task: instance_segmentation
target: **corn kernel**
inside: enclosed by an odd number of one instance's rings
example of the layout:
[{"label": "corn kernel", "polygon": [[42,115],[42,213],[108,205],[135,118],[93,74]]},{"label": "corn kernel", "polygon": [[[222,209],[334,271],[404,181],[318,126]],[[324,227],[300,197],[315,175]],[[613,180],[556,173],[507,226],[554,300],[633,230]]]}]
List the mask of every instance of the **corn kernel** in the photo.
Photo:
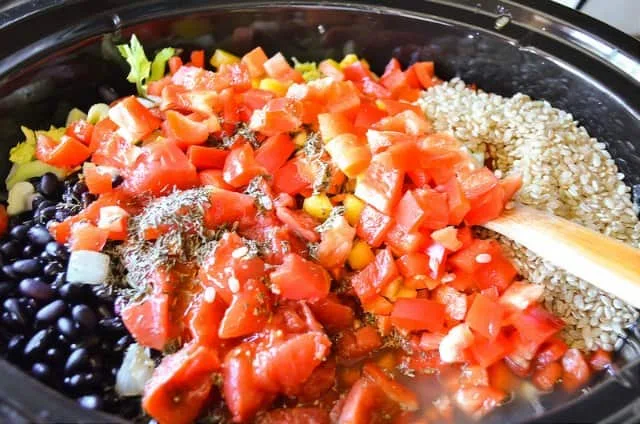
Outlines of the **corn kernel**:
[{"label": "corn kernel", "polygon": [[302,130],[295,135],[293,139],[294,143],[295,143],[296,147],[303,147],[306,143],[308,137],[308,133],[306,131]]},{"label": "corn kernel", "polygon": [[351,268],[355,270],[359,270],[364,268],[376,258],[370,246],[366,242],[359,240],[354,243],[351,251],[348,257],[348,262]]},{"label": "corn kernel", "polygon": [[258,78],[252,78],[251,81],[252,88],[257,89],[255,88],[259,88],[259,85],[261,80]]},{"label": "corn kernel", "polygon": [[345,208],[345,213],[344,215],[350,225],[354,226],[358,223],[361,213],[365,206],[365,203],[360,199],[354,195],[348,193],[343,200],[343,205]]},{"label": "corn kernel", "polygon": [[271,78],[265,78],[260,81],[258,88],[263,90],[270,91],[280,97],[284,96],[287,92],[288,86],[282,82],[278,80]]},{"label": "corn kernel", "polygon": [[216,49],[210,60],[210,63],[213,67],[218,68],[224,64],[231,64],[239,62],[241,58],[221,49]]},{"label": "corn kernel", "polygon": [[305,198],[303,205],[303,210],[310,215],[316,218],[324,220],[329,217],[332,210],[333,206],[329,198],[324,194],[318,194]]},{"label": "corn kernel", "polygon": [[403,298],[416,298],[417,296],[417,291],[418,290],[402,286],[397,292],[396,295],[396,299]]},{"label": "corn kernel", "polygon": [[339,64],[340,68],[344,68],[351,65],[359,60],[356,54],[347,54],[341,61]]},{"label": "corn kernel", "polygon": [[397,278],[387,285],[387,286],[382,292],[381,294],[386,298],[392,301],[396,299],[397,294],[400,289],[402,285],[402,278]]}]

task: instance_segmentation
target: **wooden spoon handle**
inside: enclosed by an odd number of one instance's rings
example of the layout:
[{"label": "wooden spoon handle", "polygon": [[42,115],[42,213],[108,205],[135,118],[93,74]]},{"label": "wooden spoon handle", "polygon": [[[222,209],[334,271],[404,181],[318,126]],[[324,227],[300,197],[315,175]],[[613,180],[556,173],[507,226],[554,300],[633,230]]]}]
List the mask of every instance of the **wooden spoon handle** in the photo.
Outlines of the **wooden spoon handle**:
[{"label": "wooden spoon handle", "polygon": [[567,220],[526,206],[516,205],[513,209],[505,211],[500,217],[482,225],[526,247],[539,256],[553,264],[640,309],[640,250]]}]

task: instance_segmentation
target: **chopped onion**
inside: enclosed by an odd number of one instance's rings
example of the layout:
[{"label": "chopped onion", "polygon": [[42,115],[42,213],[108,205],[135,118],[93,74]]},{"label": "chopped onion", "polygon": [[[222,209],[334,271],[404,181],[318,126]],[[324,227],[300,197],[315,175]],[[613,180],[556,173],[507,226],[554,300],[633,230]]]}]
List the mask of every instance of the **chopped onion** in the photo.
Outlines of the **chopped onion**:
[{"label": "chopped onion", "polygon": [[124,356],[122,364],[116,375],[115,391],[121,396],[138,396],[143,394],[145,384],[152,376],[154,369],[154,362],[150,357],[147,349],[133,342],[128,348]]},{"label": "chopped onion", "polygon": [[103,283],[109,275],[110,257],[103,253],[85,250],[79,250],[71,253],[69,260],[67,271],[67,281],[73,283],[83,283],[96,284]]},{"label": "chopped onion", "polygon": [[31,209],[31,204],[32,196],[35,191],[34,187],[30,182],[22,181],[17,183],[9,190],[7,202],[8,203],[7,212],[10,215],[16,215]]}]

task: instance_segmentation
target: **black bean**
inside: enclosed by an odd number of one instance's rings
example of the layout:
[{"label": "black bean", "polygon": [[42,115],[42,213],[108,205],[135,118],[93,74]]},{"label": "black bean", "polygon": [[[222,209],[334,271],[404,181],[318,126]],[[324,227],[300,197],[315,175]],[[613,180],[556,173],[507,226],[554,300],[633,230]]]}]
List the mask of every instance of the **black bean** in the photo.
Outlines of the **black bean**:
[{"label": "black bean", "polygon": [[48,172],[48,173],[43,174],[39,181],[38,187],[38,191],[42,194],[48,197],[53,197],[58,194],[59,186],[59,181],[56,175],[52,173]]},{"label": "black bean", "polygon": [[55,293],[54,289],[49,285],[38,278],[25,278],[20,282],[19,287],[21,293],[32,298],[44,301],[50,300],[54,297]]},{"label": "black bean", "polygon": [[84,284],[68,283],[61,286],[58,291],[59,291],[60,296],[69,302],[74,303],[86,302],[92,299],[93,295],[89,286]]},{"label": "black bean", "polygon": [[10,360],[15,361],[22,359],[23,352],[26,340],[25,336],[21,334],[12,336],[7,343],[7,355]]},{"label": "black bean", "polygon": [[88,207],[91,203],[95,201],[98,197],[93,194],[88,192],[86,192],[81,195],[81,204],[83,208],[84,208]]},{"label": "black bean", "polygon": [[54,279],[50,286],[56,290],[58,290],[66,284],[66,272],[61,272],[56,275]]},{"label": "black bean", "polygon": [[53,206],[56,206],[56,202],[55,202],[48,200],[44,200],[39,203],[36,211],[41,211],[42,209],[49,208]]},{"label": "black bean", "polygon": [[5,259],[10,260],[19,257],[22,249],[22,245],[18,241],[14,240],[10,240],[0,245],[0,251],[4,256]]},{"label": "black bean", "polygon": [[64,266],[59,263],[60,262],[54,261],[56,262],[51,262],[46,265],[45,266],[43,270],[44,275],[49,277],[53,277],[57,275],[64,270]]},{"label": "black bean", "polygon": [[3,307],[6,311],[16,313],[24,313],[23,307],[20,303],[19,299],[17,298],[7,298],[3,303]]},{"label": "black bean", "polygon": [[10,231],[10,236],[16,240],[20,242],[24,242],[25,241],[27,237],[28,227],[22,224],[20,224],[13,227]]},{"label": "black bean", "polygon": [[41,362],[37,362],[32,365],[31,373],[34,377],[41,381],[47,382],[51,380],[52,376],[52,372],[51,368],[46,364]]},{"label": "black bean", "polygon": [[34,334],[27,343],[24,349],[24,353],[27,358],[34,358],[44,353],[48,349],[53,335],[53,331],[49,328],[43,329]]},{"label": "black bean", "polygon": [[65,376],[64,381],[65,385],[70,389],[76,392],[84,391],[98,386],[100,382],[97,374],[93,373],[79,373],[66,378]]},{"label": "black bean", "polygon": [[36,193],[32,198],[31,205],[33,210],[36,211],[39,207],[42,202],[46,201],[46,200],[43,195]]},{"label": "black bean", "polygon": [[124,180],[122,176],[117,174],[112,177],[112,186],[113,188],[117,187],[124,182]]},{"label": "black bean", "polygon": [[22,257],[25,258],[33,258],[40,254],[41,250],[42,249],[38,246],[34,244],[26,244],[22,250]]},{"label": "black bean", "polygon": [[93,330],[97,323],[97,319],[96,315],[91,308],[84,304],[80,304],[73,307],[72,312],[72,317],[80,326],[86,330]]},{"label": "black bean", "polygon": [[39,310],[36,314],[36,320],[43,323],[51,323],[58,319],[64,313],[66,309],[66,305],[63,300],[58,299],[50,303]]},{"label": "black bean", "polygon": [[77,401],[83,408],[93,410],[102,410],[104,406],[103,400],[101,396],[94,394],[90,394],[92,395],[87,395],[79,397]]},{"label": "black bean", "polygon": [[118,316],[113,318],[101,319],[99,322],[99,326],[104,330],[111,333],[118,333],[124,331],[124,326],[122,322]]},{"label": "black bean", "polygon": [[56,221],[61,222],[73,215],[72,211],[67,208],[58,208],[55,213],[54,217]]},{"label": "black bean", "polygon": [[57,258],[61,260],[65,260],[69,258],[69,252],[67,248],[63,245],[55,241],[50,241],[45,247],[45,251],[49,254],[51,258]]},{"label": "black bean", "polygon": [[21,259],[16,261],[12,265],[13,269],[18,273],[28,276],[37,276],[42,270],[42,264],[36,259]]},{"label": "black bean", "polygon": [[80,197],[84,193],[88,192],[88,188],[86,184],[81,181],[77,181],[72,188],[72,192],[76,197]]},{"label": "black bean", "polygon": [[108,318],[112,318],[113,316],[112,308],[106,305],[101,305],[96,308],[96,312],[100,320],[101,319]]},{"label": "black bean", "polygon": [[89,351],[85,348],[79,348],[72,351],[67,360],[65,364],[64,369],[65,375],[70,375],[78,373],[78,372],[87,370],[90,366],[89,357]]},{"label": "black bean", "polygon": [[39,208],[34,216],[40,223],[45,223],[55,218],[55,216],[57,209],[55,205],[51,205],[53,206],[41,207]]},{"label": "black bean", "polygon": [[49,232],[44,225],[39,224],[32,227],[28,232],[28,237],[31,242],[42,246],[46,245],[50,241],[53,239]]},{"label": "black bean", "polygon": [[2,268],[2,273],[7,277],[14,280],[19,280],[21,277],[13,268],[11,264],[7,264],[9,265],[3,265]]},{"label": "black bean", "polygon": [[10,293],[16,286],[14,282],[6,281],[0,281],[0,298],[2,298]]},{"label": "black bean", "polygon": [[22,331],[26,328],[27,324],[24,316],[20,315],[10,312],[4,311],[0,317],[0,319],[2,322],[3,326],[9,329],[17,332]]},{"label": "black bean", "polygon": [[106,303],[112,305],[115,299],[111,292],[106,286],[102,285],[95,285],[91,287],[95,296],[101,302]]},{"label": "black bean", "polygon": [[63,360],[65,355],[64,349],[59,348],[50,348],[46,351],[45,356],[46,360],[53,368],[57,368],[61,367],[64,362]]},{"label": "black bean", "polygon": [[[70,346],[71,349],[81,348],[85,348],[90,349],[100,345],[101,339],[97,334],[93,334],[86,336],[74,343],[71,343]],[[101,345],[100,351],[105,351]]]},{"label": "black bean", "polygon": [[78,335],[79,329],[78,325],[71,319],[67,317],[62,317],[57,320],[57,328],[60,333],[66,337],[71,340],[75,339]]}]

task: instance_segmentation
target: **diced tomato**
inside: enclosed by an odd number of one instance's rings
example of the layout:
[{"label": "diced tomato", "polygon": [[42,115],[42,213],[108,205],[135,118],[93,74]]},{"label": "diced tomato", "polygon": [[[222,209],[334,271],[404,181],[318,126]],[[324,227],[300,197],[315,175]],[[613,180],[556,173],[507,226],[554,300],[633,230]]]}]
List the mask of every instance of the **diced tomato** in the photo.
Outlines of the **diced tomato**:
[{"label": "diced tomato", "polygon": [[438,350],[439,346],[441,342],[445,335],[439,333],[435,333],[423,332],[420,338],[419,344],[419,348],[424,351],[429,351]]},{"label": "diced tomato", "polygon": [[469,225],[480,225],[498,217],[503,211],[505,201],[502,187],[498,186],[490,190],[490,191],[471,201],[471,209],[465,217],[465,222]]},{"label": "diced tomato", "polygon": [[558,362],[552,362],[547,364],[542,367],[535,370],[532,376],[532,380],[537,388],[543,391],[551,391],[554,387],[557,382],[561,379],[563,372],[562,365]]},{"label": "diced tomato", "polygon": [[187,149],[187,157],[190,163],[194,165],[198,170],[215,169],[221,170],[224,166],[226,158],[229,154],[229,151],[213,147],[208,147],[193,145]]},{"label": "diced tomato", "polygon": [[412,232],[407,231],[404,227],[396,223],[391,226],[391,227],[387,233],[385,239],[388,247],[393,251],[395,255],[404,255],[404,254],[416,252],[425,246],[427,237],[421,233],[416,231]]},{"label": "diced tomato", "polygon": [[105,206],[100,209],[100,214],[97,226],[99,228],[107,231],[108,238],[112,240],[125,240],[128,233],[128,222],[130,214],[120,206]]},{"label": "diced tomato", "polygon": [[0,236],[5,234],[8,228],[9,224],[9,219],[8,214],[4,205],[0,205]]},{"label": "diced tomato", "polygon": [[504,309],[499,303],[480,293],[476,295],[465,320],[471,329],[484,337],[493,340],[497,336],[500,330],[504,313]]},{"label": "diced tomato", "polygon": [[188,160],[186,156],[173,142],[165,141],[157,141],[142,147],[142,152],[124,182],[123,186],[127,192],[132,194],[147,193],[154,195],[166,194],[175,188],[182,189],[187,189],[198,185],[199,179],[195,168]]},{"label": "diced tomato", "polygon": [[215,351],[195,344],[189,344],[176,353],[165,357],[161,363],[154,371],[152,378],[146,384],[142,405],[145,411],[161,424],[169,423],[188,424],[197,418],[206,404],[213,385],[212,373],[220,368],[220,361]]},{"label": "diced tomato", "polygon": [[610,368],[612,364],[612,356],[611,352],[606,351],[602,349],[598,349],[591,355],[589,359],[589,363],[594,370],[599,371]]},{"label": "diced tomato", "polygon": [[350,226],[344,217],[340,217],[334,221],[332,227],[322,232],[320,245],[318,247],[317,255],[318,261],[321,265],[328,269],[339,267],[343,267],[351,251],[356,230]]},{"label": "diced tomato", "polygon": [[485,415],[503,402],[508,397],[505,393],[491,387],[486,387],[481,386],[477,387],[467,387],[458,389],[454,397],[456,403],[462,411],[477,418],[479,418]]},{"label": "diced tomato", "polygon": [[365,130],[369,129],[372,125],[379,121],[383,118],[387,116],[387,112],[379,108],[374,104],[370,102],[362,102],[355,117],[354,123],[354,127]]},{"label": "diced tomato", "polygon": [[311,186],[311,180],[303,170],[304,166],[301,159],[298,157],[294,157],[288,161],[273,174],[273,187],[276,192],[283,192],[292,195],[298,194],[310,188]]},{"label": "diced tomato", "polygon": [[419,275],[423,275],[425,276],[430,275],[431,271],[429,267],[429,257],[422,253],[409,253],[400,257],[396,262],[399,272],[406,278],[413,277]]},{"label": "diced tomato", "polygon": [[[101,140],[94,145],[92,139],[92,145],[90,149],[94,151],[91,159],[94,164],[108,166],[127,170],[134,166],[141,153],[143,152],[142,148],[128,142],[118,135],[113,132],[108,134]],[[94,131],[94,135],[98,132],[99,126],[104,122],[109,120],[105,119],[97,124]]]},{"label": "diced tomato", "polygon": [[223,175],[225,182],[235,187],[247,186],[251,180],[258,175],[264,172],[264,169],[256,162],[253,149],[246,143],[231,150],[225,160],[223,171]]},{"label": "diced tomato", "polygon": [[407,190],[396,206],[394,213],[394,216],[397,224],[402,226],[408,231],[413,231],[419,228],[424,222],[426,218],[426,213],[419,201],[411,190]]},{"label": "diced tomato", "polygon": [[300,103],[292,99],[286,98],[276,98],[269,101],[264,108],[257,110],[252,114],[249,126],[252,130],[260,132],[268,136],[276,135],[283,132],[291,132],[296,130],[302,125]]},{"label": "diced tomato", "polygon": [[503,361],[499,361],[488,367],[487,372],[488,370],[489,382],[490,386],[507,393],[513,392],[519,382],[516,377],[505,364]]},{"label": "diced tomato", "polygon": [[422,227],[433,230],[444,228],[449,223],[449,210],[447,200],[447,195],[431,189],[417,189],[415,192],[415,197],[425,214],[421,223]]},{"label": "diced tomato", "polygon": [[[321,266],[292,253],[284,257],[282,265],[278,266],[275,271],[271,272],[270,279],[277,289],[281,297],[288,299],[300,300],[303,299],[309,300],[320,299],[326,297],[329,291],[330,285],[330,278],[326,270]],[[302,280],[305,284],[299,284]]]},{"label": "diced tomato", "polygon": [[234,190],[234,188],[225,182],[223,177],[223,173],[221,169],[208,169],[200,172],[198,174],[200,181],[200,185],[204,186],[209,185],[225,190]]},{"label": "diced tomato", "polygon": [[391,253],[388,249],[382,249],[375,255],[375,260],[368,265],[352,277],[351,283],[357,295],[364,301],[372,299],[378,294],[394,279],[398,276],[398,271]]},{"label": "diced tomato", "polygon": [[138,302],[130,303],[123,308],[121,314],[123,322],[127,329],[140,345],[158,350],[163,350],[173,337],[177,335],[170,319],[169,305],[172,300],[168,294],[160,293],[156,293]]},{"label": "diced tomato", "polygon": [[64,134],[58,142],[47,136],[43,135],[39,135],[37,139],[36,152],[36,158],[41,161],[54,166],[66,168],[72,168],[81,164],[91,155],[91,151],[85,144],[74,137]]},{"label": "diced tomato", "polygon": [[264,51],[261,47],[256,47],[242,57],[241,62],[247,67],[249,74],[252,78],[258,78],[264,75],[265,71],[264,66],[268,59]]},{"label": "diced tomato", "polygon": [[183,65],[182,59],[178,56],[173,56],[168,61],[170,73],[172,75],[176,73]]},{"label": "diced tomato", "polygon": [[280,221],[281,221],[293,232],[305,240],[312,242],[318,242],[320,239],[319,235],[316,230],[316,228],[319,224],[319,222],[302,210],[294,210],[284,207],[276,207],[276,215]]},{"label": "diced tomato", "polygon": [[509,308],[520,310],[524,310],[541,299],[543,294],[544,288],[542,285],[516,281],[511,284],[504,292],[500,298],[500,303]]},{"label": "diced tomato", "polygon": [[368,362],[363,367],[363,375],[380,387],[387,397],[399,405],[402,410],[411,411],[416,411],[419,407],[419,402],[416,394],[401,384],[388,377],[381,369],[372,362]]},{"label": "diced tomato", "polygon": [[533,305],[523,311],[512,316],[511,323],[518,331],[521,337],[526,340],[540,344],[544,342],[559,331],[564,325],[563,321],[539,305]]},{"label": "diced tomato", "polygon": [[94,164],[86,161],[83,166],[83,172],[84,180],[90,193],[97,194],[107,193],[113,189],[112,184],[113,179],[111,170],[101,166],[97,166]]},{"label": "diced tomato", "polygon": [[344,113],[324,113],[317,116],[318,124],[318,128],[323,141],[328,142],[339,135],[344,134],[353,133],[354,129],[351,121]]},{"label": "diced tomato", "polygon": [[572,392],[585,385],[588,381],[591,375],[591,372],[588,364],[582,352],[575,348],[571,348],[563,355],[561,362],[563,370],[562,379],[563,388],[568,392]]},{"label": "diced tomato", "polygon": [[437,332],[442,330],[445,318],[445,306],[436,301],[425,299],[406,299],[402,298],[397,300],[391,314],[391,318],[393,325],[409,331],[426,330],[433,332]]},{"label": "diced tomato", "polygon": [[390,214],[400,198],[402,186],[404,179],[404,172],[395,168],[392,162],[391,156],[386,153],[377,154],[373,159],[369,167],[358,181],[355,190],[355,195],[361,199],[365,199],[371,205],[383,213]]},{"label": "diced tomato", "polygon": [[361,424],[367,424],[371,423],[376,412],[379,411],[381,401],[384,396],[383,392],[376,384],[365,378],[360,378],[352,387],[347,396],[338,419],[338,423]]},{"label": "diced tomato", "polygon": [[128,142],[133,143],[143,139],[156,129],[160,128],[162,121],[154,115],[133,96],[129,96],[121,100],[109,110],[109,117],[119,128],[117,132],[122,137]]},{"label": "diced tomato", "polygon": [[265,169],[270,174],[274,173],[285,164],[295,149],[295,145],[288,134],[283,133],[269,138],[255,151],[255,159],[256,163]]},{"label": "diced tomato", "polygon": [[[466,295],[447,285],[441,285],[435,289],[432,298],[445,306],[445,312],[448,319],[460,321],[463,320],[467,314],[468,303]],[[467,323],[469,318],[467,316]]]},{"label": "diced tomato", "polygon": [[475,360],[483,367],[488,367],[502,359],[512,351],[512,344],[509,338],[502,333],[499,333],[498,336],[492,339],[488,339],[481,337],[475,337],[474,342],[470,349]]},{"label": "diced tomato", "polygon": [[204,54],[204,50],[193,50],[190,55],[191,63],[192,65],[200,68],[204,68],[205,60]]},{"label": "diced tomato", "polygon": [[327,336],[323,333],[315,331],[296,335],[283,342],[277,342],[265,350],[260,350],[256,353],[255,366],[254,370],[257,382],[261,385],[289,395],[295,393],[304,382],[309,378],[316,367],[321,364],[328,354],[331,343]]},{"label": "diced tomato", "polygon": [[255,217],[256,209],[253,197],[242,193],[233,192],[228,190],[219,189],[212,192],[209,197],[211,206],[206,207],[204,222],[206,226],[213,229],[217,228],[221,224],[238,222],[244,220],[251,220]]},{"label": "diced tomato", "polygon": [[72,226],[69,247],[71,251],[85,250],[94,251],[101,251],[108,239],[109,231],[95,226],[89,223],[79,223]]},{"label": "diced tomato", "polygon": [[390,117],[384,118],[372,126],[372,129],[404,132],[411,135],[422,135],[430,133],[432,130],[432,126],[426,119],[422,113],[418,113],[409,107],[408,109]]},{"label": "diced tomato", "polygon": [[285,81],[303,82],[302,76],[299,72],[294,70],[289,64],[286,59],[281,53],[278,53],[262,63],[267,76]]},{"label": "diced tomato", "polygon": [[356,230],[357,235],[368,243],[372,247],[379,247],[385,239],[387,233],[394,223],[392,217],[380,212],[372,206],[366,204],[360,215],[359,221]]},{"label": "diced tomato", "polygon": [[352,308],[340,302],[335,295],[331,293],[326,297],[309,303],[309,307],[318,321],[329,331],[336,331],[351,327],[354,321],[355,314]]},{"label": "diced tomato", "polygon": [[514,196],[522,186],[523,182],[522,181],[522,177],[517,174],[515,175],[511,175],[504,178],[499,181],[500,186],[503,190],[505,203],[514,197]]},{"label": "diced tomato", "polygon": [[[252,362],[252,353],[250,349],[250,345],[246,343],[230,351],[225,358],[223,365],[223,373],[224,379],[222,392],[223,392],[225,402],[233,417],[233,422],[245,422],[251,419],[257,413],[259,409],[268,404],[271,398],[263,389],[259,387],[255,379]],[[249,357],[244,353],[250,352]]]},{"label": "diced tomato", "polygon": [[319,407],[294,407],[292,408],[282,408],[269,411],[265,414],[260,416],[257,421],[257,424],[330,424],[330,420],[328,411]]},{"label": "diced tomato", "polygon": [[553,336],[543,344],[538,351],[536,355],[536,364],[540,366],[546,365],[552,362],[560,360],[565,353],[568,349],[567,344],[559,337]]},{"label": "diced tomato", "polygon": [[337,340],[336,350],[339,357],[347,360],[360,358],[365,356],[382,346],[382,340],[376,328],[369,326],[363,326],[356,330],[346,330],[341,333],[341,338]]},{"label": "diced tomato", "polygon": [[464,218],[471,208],[470,204],[463,192],[462,187],[457,178],[453,177],[440,188],[447,194],[447,199],[449,210],[449,216],[448,223],[451,225],[460,225]]},{"label": "diced tomato", "polygon": [[360,140],[355,135],[346,133],[333,137],[325,146],[325,147],[335,165],[347,176],[353,178],[365,170],[371,161],[371,154],[368,145]]},{"label": "diced tomato", "polygon": [[350,81],[339,81],[330,85],[326,93],[326,107],[329,112],[354,113],[361,104],[361,100],[358,88]]},{"label": "diced tomato", "polygon": [[[233,338],[250,335],[263,329],[271,313],[271,306],[268,289],[262,282],[250,278],[246,283],[242,285],[239,292],[234,293],[230,305],[226,310],[222,319],[218,332],[218,336],[223,339]],[[229,282],[231,292],[235,291]]]},{"label": "diced tomato", "polygon": [[[225,302],[215,296],[212,300],[204,290],[190,303],[188,314],[189,319],[188,324],[190,332],[196,344],[214,348],[219,345],[220,339],[218,335],[219,327],[225,312],[226,306]],[[210,288],[214,292],[214,288]]]},{"label": "diced tomato", "polygon": [[84,144],[88,146],[90,145],[94,126],[83,119],[80,119],[69,124],[66,129],[65,134],[76,139],[80,141]]},{"label": "diced tomato", "polygon": [[202,144],[209,138],[209,131],[206,123],[196,121],[175,111],[166,111],[166,120],[163,125],[165,136],[170,139],[175,141],[180,145],[195,145]]},{"label": "diced tomato", "polygon": [[433,79],[435,74],[434,69],[434,62],[417,62],[410,67],[414,70],[416,76],[419,81],[422,88],[426,89],[434,85]]},{"label": "diced tomato", "polygon": [[[449,258],[450,264],[455,268],[467,273],[473,273],[482,265],[475,259],[482,254],[491,254],[495,249],[492,245],[496,241],[488,240],[473,239],[470,245],[458,251]],[[490,260],[494,260],[492,256]]]}]

